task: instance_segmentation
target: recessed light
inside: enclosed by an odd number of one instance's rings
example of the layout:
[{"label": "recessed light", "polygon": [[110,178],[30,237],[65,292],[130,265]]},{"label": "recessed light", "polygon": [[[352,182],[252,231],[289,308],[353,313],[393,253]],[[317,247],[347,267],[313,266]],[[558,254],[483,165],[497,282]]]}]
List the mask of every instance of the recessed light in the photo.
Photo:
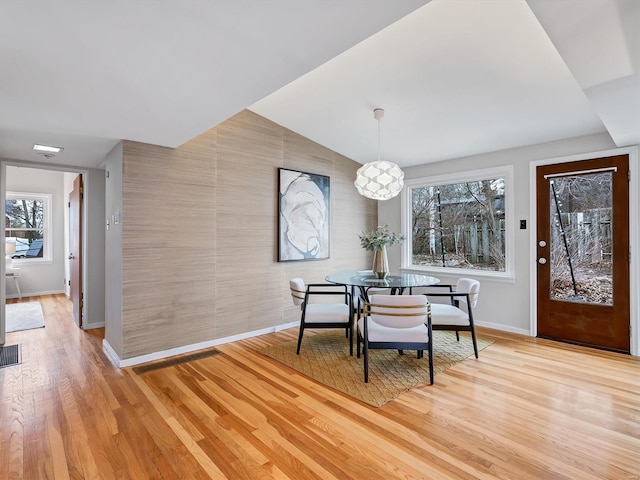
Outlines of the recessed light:
[{"label": "recessed light", "polygon": [[62,147],[50,146],[46,145],[34,144],[33,149],[34,150],[40,152],[55,153],[59,153],[64,150],[63,149]]}]

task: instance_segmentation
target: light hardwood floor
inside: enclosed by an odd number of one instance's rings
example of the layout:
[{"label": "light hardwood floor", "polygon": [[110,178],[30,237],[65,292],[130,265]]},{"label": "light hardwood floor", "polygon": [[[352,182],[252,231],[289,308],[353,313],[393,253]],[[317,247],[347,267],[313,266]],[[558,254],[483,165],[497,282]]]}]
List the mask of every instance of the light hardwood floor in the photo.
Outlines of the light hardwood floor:
[{"label": "light hardwood floor", "polygon": [[633,357],[481,329],[479,334],[495,342],[480,353],[480,360],[469,359],[436,376],[434,385],[414,389],[381,408],[373,408],[317,384],[255,352],[263,346],[292,338],[296,332],[291,330],[220,346],[220,354],[138,375],[130,369],[114,369],[102,351],[103,330],[81,331],[72,324],[70,303],[62,296],[47,296],[22,300],[43,302],[46,328],[7,334],[7,344],[21,344],[23,364],[0,369],[0,479],[152,479],[257,479],[556,479],[640,479],[640,361]]}]

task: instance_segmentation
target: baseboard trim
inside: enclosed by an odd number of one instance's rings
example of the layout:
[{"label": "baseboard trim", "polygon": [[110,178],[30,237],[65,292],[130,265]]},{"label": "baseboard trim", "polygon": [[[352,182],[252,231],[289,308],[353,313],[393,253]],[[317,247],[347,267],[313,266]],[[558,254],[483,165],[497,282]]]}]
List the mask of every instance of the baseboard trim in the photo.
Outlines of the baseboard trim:
[{"label": "baseboard trim", "polygon": [[96,323],[90,323],[83,325],[82,329],[84,330],[88,330],[100,328],[104,328],[105,326],[105,322],[100,322]]},{"label": "baseboard trim", "polygon": [[487,322],[474,321],[475,325],[502,331],[529,336],[532,336],[529,330],[505,325]]},{"label": "baseboard trim", "polygon": [[286,329],[295,327],[299,326],[300,322],[299,321],[295,321],[287,324],[284,324],[274,327],[274,332],[276,332],[276,333]]},{"label": "baseboard trim", "polygon": [[[21,292],[21,295],[22,299],[28,298],[31,297],[47,295],[55,295],[64,293],[64,290],[58,290],[56,291],[33,292]],[[5,299],[16,299],[20,298],[17,294],[6,295]]]},{"label": "baseboard trim", "polygon": [[103,347],[103,350],[110,361],[114,366],[119,368],[120,366],[120,359],[115,351],[110,345],[108,341],[104,338],[102,343]]},{"label": "baseboard trim", "polygon": [[103,341],[103,349],[113,365],[119,368],[123,368],[158,360],[173,356],[187,353],[241,340],[270,333],[276,333],[289,328],[299,325],[298,321],[290,323],[284,324],[244,333],[189,345],[174,348],[134,357],[124,359],[120,359],[116,352],[104,338]]}]

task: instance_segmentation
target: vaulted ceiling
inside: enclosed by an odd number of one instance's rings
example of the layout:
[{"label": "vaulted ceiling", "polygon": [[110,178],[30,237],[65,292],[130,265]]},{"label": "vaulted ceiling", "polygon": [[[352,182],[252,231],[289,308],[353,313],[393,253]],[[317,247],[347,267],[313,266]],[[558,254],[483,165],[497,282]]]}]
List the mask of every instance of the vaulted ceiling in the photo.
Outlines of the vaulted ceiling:
[{"label": "vaulted ceiling", "polygon": [[97,167],[120,138],[176,147],[246,108],[362,163],[377,157],[378,127],[372,109],[382,107],[387,112],[380,125],[382,156],[406,166],[607,131],[618,146],[640,144],[640,2],[633,0],[393,0],[336,0],[210,1],[189,0],[88,2],[81,0],[0,0],[0,158],[41,162],[45,160],[32,150],[34,142],[63,146],[65,151],[46,161],[68,165]]}]

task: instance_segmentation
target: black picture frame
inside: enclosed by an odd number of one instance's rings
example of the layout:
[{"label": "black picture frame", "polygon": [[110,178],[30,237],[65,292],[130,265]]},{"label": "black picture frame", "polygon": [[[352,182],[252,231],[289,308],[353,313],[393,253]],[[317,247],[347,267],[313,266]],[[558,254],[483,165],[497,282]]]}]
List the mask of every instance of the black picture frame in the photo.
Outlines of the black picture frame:
[{"label": "black picture frame", "polygon": [[323,175],[283,168],[278,168],[278,262],[318,260],[330,258],[330,177]]}]

